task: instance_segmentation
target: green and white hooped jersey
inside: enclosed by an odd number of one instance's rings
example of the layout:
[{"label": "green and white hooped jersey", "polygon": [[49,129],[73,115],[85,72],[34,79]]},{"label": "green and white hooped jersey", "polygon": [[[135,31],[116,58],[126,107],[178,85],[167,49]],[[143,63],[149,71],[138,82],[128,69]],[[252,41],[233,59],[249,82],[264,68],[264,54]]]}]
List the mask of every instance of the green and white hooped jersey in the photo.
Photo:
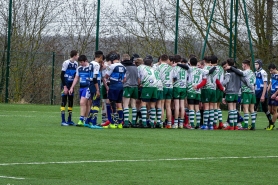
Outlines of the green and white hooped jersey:
[{"label": "green and white hooped jersey", "polygon": [[163,91],[163,86],[162,82],[160,78],[160,74],[158,70],[156,69],[154,69],[155,74],[157,82],[157,90],[159,91]]},{"label": "green and white hooped jersey", "polygon": [[163,63],[159,65],[158,70],[160,74],[159,76],[163,84],[163,87],[166,88],[173,88],[173,70],[172,66],[169,65],[165,63]]},{"label": "green and white hooped jersey", "polygon": [[192,88],[194,87],[193,86],[200,84],[203,79],[203,75],[204,71],[201,69],[195,66],[191,67],[190,67],[188,71],[188,75],[187,90],[188,93],[192,93],[201,94],[201,89],[196,90]]},{"label": "green and white hooped jersey", "polygon": [[187,78],[188,74],[187,71],[178,66],[175,66],[173,69],[173,74],[174,78],[178,79],[174,82],[173,87],[184,88],[188,87],[187,86]]},{"label": "green and white hooped jersey", "polygon": [[[250,85],[253,85],[251,86],[255,85],[256,81],[256,77],[254,72],[252,70],[248,69],[243,71],[244,77],[246,80],[246,81],[250,83]],[[253,93],[254,91],[254,89],[250,89],[250,87],[249,87],[243,83],[242,82],[242,86],[241,88],[242,92],[249,93]]]},{"label": "green and white hooped jersey", "polygon": [[149,66],[144,65],[140,65],[138,68],[138,76],[140,80],[142,85],[144,86],[142,87],[157,87],[157,83],[155,73],[153,69]]}]

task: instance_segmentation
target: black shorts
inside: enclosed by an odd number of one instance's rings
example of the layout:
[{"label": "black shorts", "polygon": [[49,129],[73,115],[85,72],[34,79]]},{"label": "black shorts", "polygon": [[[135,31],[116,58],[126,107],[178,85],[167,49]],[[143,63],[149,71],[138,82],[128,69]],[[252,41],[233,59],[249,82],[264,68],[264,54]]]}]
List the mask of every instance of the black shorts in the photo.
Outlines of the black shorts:
[{"label": "black shorts", "polygon": [[201,101],[194,99],[187,99],[188,104],[191,105],[199,105],[199,102]]}]

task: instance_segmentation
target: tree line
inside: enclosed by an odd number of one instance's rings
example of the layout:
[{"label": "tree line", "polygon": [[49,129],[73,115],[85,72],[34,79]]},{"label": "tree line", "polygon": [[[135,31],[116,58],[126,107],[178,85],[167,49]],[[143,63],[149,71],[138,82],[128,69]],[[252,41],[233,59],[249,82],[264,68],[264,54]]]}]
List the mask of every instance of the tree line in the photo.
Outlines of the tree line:
[{"label": "tree line", "polygon": [[[54,78],[56,103],[59,103],[59,86],[60,82],[59,75],[63,60],[67,59],[70,50],[75,49],[81,53],[92,57],[95,50],[97,1],[79,0],[56,1],[48,0],[32,0],[26,1],[18,0],[13,2],[12,11],[12,23],[11,56],[9,94],[10,102],[21,102],[50,104],[53,52],[55,52]],[[112,50],[129,54],[138,53],[141,57],[149,54],[155,57],[163,53],[173,54],[175,36],[176,0],[126,0],[121,4],[114,6],[107,0],[101,0],[99,48],[106,53]],[[248,16],[255,58],[261,58],[265,65],[277,61],[278,18],[275,13],[278,9],[278,3],[273,0],[246,0]],[[190,53],[200,56],[214,0],[180,0],[179,13],[179,20],[178,53],[186,58]],[[215,11],[207,45],[206,54],[216,54],[222,61],[228,57],[229,49],[230,8],[231,0],[219,0],[216,4]],[[0,102],[4,101],[5,92],[8,16],[8,1],[0,1],[0,55],[1,59],[0,66]],[[238,37],[237,42],[237,60],[239,64],[243,59],[251,58],[248,42],[247,30],[245,25],[243,1],[239,1]]]}]

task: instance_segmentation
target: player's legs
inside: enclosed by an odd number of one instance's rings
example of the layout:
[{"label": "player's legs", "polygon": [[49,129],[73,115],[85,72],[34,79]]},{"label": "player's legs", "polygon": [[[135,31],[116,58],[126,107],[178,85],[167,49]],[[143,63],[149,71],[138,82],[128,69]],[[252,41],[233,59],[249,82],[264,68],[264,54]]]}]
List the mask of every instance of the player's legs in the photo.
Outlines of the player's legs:
[{"label": "player's legs", "polygon": [[68,96],[62,93],[61,100],[62,98],[61,106],[60,111],[61,109],[61,117],[62,119],[61,126],[68,126],[67,122],[66,124],[65,115],[65,107],[67,103],[67,100]]},{"label": "player's legs", "polygon": [[127,127],[129,124],[129,106],[130,98],[124,97],[123,98],[124,115],[124,127]]},{"label": "player's legs", "polygon": [[155,107],[156,103],[156,100],[154,100],[149,103],[150,107],[150,122],[151,128],[154,128],[154,124],[156,115],[156,111]]},{"label": "player's legs", "polygon": [[184,102],[185,100],[184,99],[180,99],[180,103],[179,101],[180,105],[179,120],[179,128],[183,128],[184,118],[185,111],[184,107],[185,103]]},{"label": "player's legs", "polygon": [[172,118],[171,103],[171,99],[166,99],[165,101],[166,115],[168,123],[167,121],[167,127],[165,128],[171,128],[172,121],[171,123]]},{"label": "player's legs", "polygon": [[87,118],[89,115],[92,103],[92,99],[90,97],[88,100],[87,98],[86,109],[85,118],[83,119],[87,119]]},{"label": "player's legs", "polygon": [[277,111],[277,106],[272,106],[272,110],[273,114],[272,118],[272,122],[274,125],[277,119],[278,114]]},{"label": "player's legs", "polygon": [[[263,101],[265,102],[261,102],[262,109],[264,113],[265,113],[267,118],[270,124],[272,122],[272,118],[270,113],[268,109],[268,99],[267,98]],[[257,111],[257,109],[254,110]]]},{"label": "player's legs", "polygon": [[73,103],[73,96],[74,98],[73,93],[72,95],[68,95],[68,119],[67,124],[71,125],[75,125],[73,121],[72,120]]},{"label": "player's legs", "polygon": [[85,115],[86,117],[87,107],[87,99],[85,97],[81,97],[80,100],[80,116],[79,121],[83,123],[84,121]]},{"label": "player's legs", "polygon": [[147,106],[149,106],[148,103],[150,102],[152,94],[152,88],[148,87],[144,87],[142,88],[141,97],[141,107],[142,123],[142,127],[145,128],[147,127]]},{"label": "player's legs", "polygon": [[228,114],[230,122],[229,120],[229,125],[226,129],[225,127],[225,130],[234,130],[234,122],[235,118],[234,120],[235,115],[237,115],[237,112],[233,111],[236,109],[236,103],[234,102],[228,102],[228,108],[229,112]]},{"label": "player's legs", "polygon": [[146,99],[142,99],[141,105],[141,109],[142,121],[142,127],[146,128],[147,126],[147,107],[146,106],[148,101]]},{"label": "player's legs", "polygon": [[162,104],[161,101],[162,103],[163,93],[162,95],[160,94],[164,92],[161,91],[157,93],[159,94],[158,99],[156,103],[156,116],[157,114],[156,123],[157,127],[163,128],[163,124],[161,122],[162,106],[161,108]]},{"label": "player's legs", "polygon": [[266,130],[273,130],[275,125],[276,119],[277,121],[277,115],[278,117],[277,111],[278,101],[277,101],[273,99],[269,99],[269,110],[272,115],[272,120],[268,127],[267,126]]},{"label": "player's legs", "polygon": [[184,110],[187,115],[189,115],[189,106],[187,98],[185,98],[184,103]]},{"label": "player's legs", "polygon": [[161,100],[161,119],[164,119],[165,117],[165,99]]},{"label": "player's legs", "polygon": [[79,92],[80,98],[80,116],[79,120],[77,124],[77,126],[82,126],[84,125],[84,121],[86,116],[87,110],[87,105],[88,99],[86,98],[87,92],[87,88],[80,88]]},{"label": "player's legs", "polygon": [[196,100],[195,98],[194,103],[194,108],[196,115],[196,127],[194,128],[198,128],[196,129],[200,128],[201,120],[201,114],[199,104],[199,100]]},{"label": "player's legs", "polygon": [[214,102],[210,102],[209,105],[209,122],[208,126],[209,124],[209,129],[212,130],[213,130],[214,118],[215,118],[214,113],[215,115],[215,103]]},{"label": "player's legs", "polygon": [[251,114],[251,128],[250,129],[254,130],[255,128],[256,118],[257,114],[254,109],[255,105],[254,104],[250,104],[249,107],[249,111]]},{"label": "player's legs", "polygon": [[243,104],[243,108],[244,118],[244,127],[247,128],[249,123],[249,116],[250,118],[249,111],[249,104]]},{"label": "player's legs", "polygon": [[188,99],[189,114],[189,124],[191,125],[189,125],[185,128],[190,128],[188,129],[194,128],[195,111],[195,100],[193,99]]},{"label": "player's legs", "polygon": [[175,107],[174,112],[174,123],[173,128],[178,128],[179,117],[180,113],[180,107],[181,109],[180,104],[180,100],[178,99],[174,99],[174,103]]},{"label": "player's legs", "polygon": [[209,107],[209,103],[205,103],[203,102],[204,117],[203,120],[204,118],[203,129],[207,129],[208,125],[209,115],[210,114]]},{"label": "player's legs", "polygon": [[130,103],[132,110],[132,120],[131,124],[134,126],[136,123],[137,110],[136,107],[136,99],[132,98],[130,99]]}]

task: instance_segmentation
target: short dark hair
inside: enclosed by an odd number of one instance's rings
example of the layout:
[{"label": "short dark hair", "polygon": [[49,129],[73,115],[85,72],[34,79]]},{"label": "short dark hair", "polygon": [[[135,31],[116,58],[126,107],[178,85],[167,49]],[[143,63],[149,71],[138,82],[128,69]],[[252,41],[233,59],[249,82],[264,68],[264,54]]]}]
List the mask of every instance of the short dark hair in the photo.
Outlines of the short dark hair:
[{"label": "short dark hair", "polygon": [[222,67],[227,64],[227,61],[223,61],[221,64]]},{"label": "short dark hair", "polygon": [[175,57],[171,55],[170,57],[169,55],[169,59],[171,62],[175,62]]},{"label": "short dark hair", "polygon": [[120,60],[120,55],[117,53],[110,53],[110,61],[113,62],[115,60]]},{"label": "short dark hair", "polygon": [[191,59],[189,60],[191,65],[194,66],[196,66],[198,62],[198,61],[195,57],[191,57],[193,58],[189,58]]},{"label": "short dark hair", "polygon": [[108,53],[105,58],[106,58],[107,61],[110,61],[110,53]]},{"label": "short dark hair", "polygon": [[70,56],[71,58],[77,55],[78,53],[78,51],[77,50],[73,50],[70,52]]},{"label": "short dark hair", "polygon": [[95,52],[95,58],[98,58],[103,57],[103,52],[98,50],[98,51]]},{"label": "short dark hair", "polygon": [[210,63],[210,56],[205,56],[203,59],[205,62],[206,63]]},{"label": "short dark hair", "polygon": [[188,63],[188,61],[184,58],[182,58],[181,61],[181,63]]},{"label": "short dark hair", "polygon": [[143,60],[145,65],[150,66],[151,66],[152,62],[152,60],[150,59],[146,59],[146,58]]},{"label": "short dark hair", "polygon": [[174,56],[175,60],[176,63],[181,62],[182,59],[180,55],[176,55]]},{"label": "short dark hair", "polygon": [[247,64],[249,67],[251,63],[250,60],[245,59],[242,63],[245,64]]},{"label": "short dark hair", "polygon": [[270,63],[268,67],[269,71],[271,69],[276,69],[276,65],[272,63],[271,64]]},{"label": "short dark hair", "polygon": [[218,60],[218,59],[215,55],[211,55],[209,58],[209,59],[212,65],[213,64],[217,64]]},{"label": "short dark hair", "polygon": [[231,58],[227,59],[226,63],[227,62],[229,66],[234,66],[235,63],[233,59]]},{"label": "short dark hair", "polygon": [[163,61],[167,61],[169,59],[168,55],[164,54],[160,56],[160,59]]},{"label": "short dark hair", "polygon": [[85,55],[81,55],[78,57],[78,61],[87,61],[87,57]]},{"label": "short dark hair", "polygon": [[189,57],[189,59],[194,58],[196,58],[196,55],[194,54],[190,54]]}]

